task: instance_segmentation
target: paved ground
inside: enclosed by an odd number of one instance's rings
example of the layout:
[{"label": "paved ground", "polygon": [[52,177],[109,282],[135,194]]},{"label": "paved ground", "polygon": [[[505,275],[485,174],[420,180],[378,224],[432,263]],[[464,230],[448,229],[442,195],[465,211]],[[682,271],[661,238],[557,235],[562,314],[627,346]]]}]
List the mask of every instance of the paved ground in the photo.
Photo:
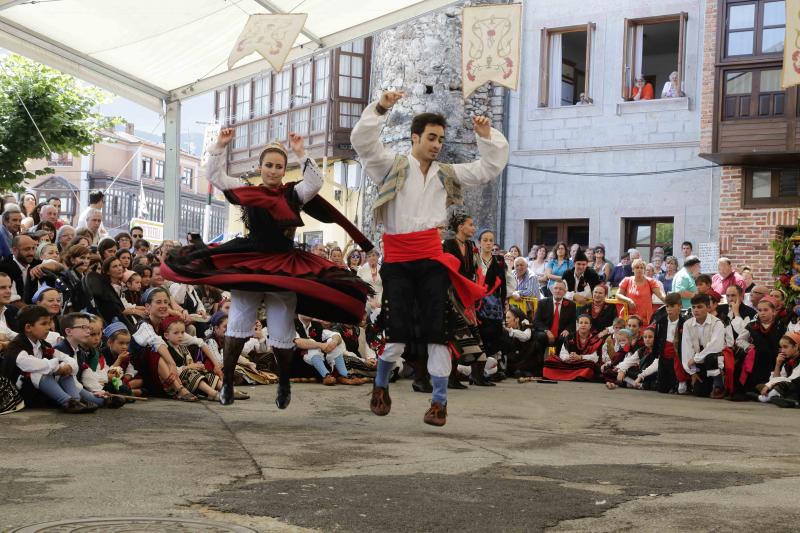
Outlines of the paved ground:
[{"label": "paved ground", "polygon": [[31,524],[71,518],[125,516],[203,518],[268,531],[315,529],[330,531],[578,531],[795,530],[800,514],[796,496],[800,490],[800,412],[755,404],[705,400],[624,390],[606,391],[601,385],[562,383],[556,385],[504,383],[496,388],[453,392],[448,425],[440,430],[421,423],[427,400],[403,381],[392,388],[393,412],[383,419],[368,413],[369,387],[295,385],[293,403],[287,411],[278,411],[273,404],[274,387],[251,388],[254,399],[226,408],[208,402],[198,405],[161,400],[127,406],[121,410],[74,417],[35,409],[0,418],[0,531]]}]

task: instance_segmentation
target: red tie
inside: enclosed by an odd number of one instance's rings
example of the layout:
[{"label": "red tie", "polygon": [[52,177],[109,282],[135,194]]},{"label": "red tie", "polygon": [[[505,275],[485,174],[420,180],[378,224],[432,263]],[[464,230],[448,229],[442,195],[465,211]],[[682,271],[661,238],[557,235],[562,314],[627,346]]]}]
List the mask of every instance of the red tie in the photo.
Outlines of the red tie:
[{"label": "red tie", "polygon": [[554,305],[555,305],[553,321],[550,330],[554,337],[558,337],[559,333],[560,308],[560,302],[555,302]]}]

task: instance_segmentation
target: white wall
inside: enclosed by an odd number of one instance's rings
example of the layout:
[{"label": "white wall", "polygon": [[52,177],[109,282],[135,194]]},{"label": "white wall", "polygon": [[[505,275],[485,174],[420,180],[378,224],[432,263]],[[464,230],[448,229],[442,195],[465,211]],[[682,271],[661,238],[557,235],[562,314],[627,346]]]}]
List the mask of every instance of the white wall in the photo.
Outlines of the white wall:
[{"label": "white wall", "polygon": [[[595,177],[555,174],[519,169],[515,165],[570,172],[647,172],[710,166],[708,162],[698,157],[700,131],[698,98],[701,92],[703,16],[704,9],[701,1],[597,0],[590,2],[570,0],[554,3],[544,0],[529,0],[524,3],[525,14],[521,89],[511,93],[510,118],[510,140],[512,152],[505,198],[506,221],[504,245],[526,244],[525,219],[590,218],[590,243],[604,242],[609,258],[616,259],[623,242],[624,219],[638,217],[673,217],[675,223],[674,244],[677,250],[681,241],[709,242],[718,240],[713,209],[716,204],[714,178],[710,169],[651,176],[623,177]],[[688,12],[685,51],[685,99],[657,100],[642,102],[623,102],[621,95],[624,20],[676,13]],[[541,29],[580,25],[588,22],[596,23],[592,46],[590,93],[595,105],[555,108],[538,108]]]}]

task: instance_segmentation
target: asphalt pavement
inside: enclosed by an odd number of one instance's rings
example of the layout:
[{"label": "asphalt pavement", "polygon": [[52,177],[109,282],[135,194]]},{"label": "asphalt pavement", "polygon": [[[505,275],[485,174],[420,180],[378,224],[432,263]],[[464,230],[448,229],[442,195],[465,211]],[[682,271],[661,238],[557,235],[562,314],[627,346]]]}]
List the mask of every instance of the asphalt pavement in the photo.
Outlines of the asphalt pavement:
[{"label": "asphalt pavement", "polygon": [[368,411],[370,385],[356,387],[295,384],[292,405],[284,412],[274,407],[274,386],[249,388],[253,399],[225,407],[209,402],[193,404],[157,399],[88,415],[65,415],[49,410],[27,410],[0,418],[0,531],[52,521],[101,517],[152,517],[214,521],[262,531],[320,530],[325,531],[735,531],[748,530],[795,531],[800,513],[796,495],[800,492],[800,410],[625,390],[607,391],[602,385],[573,383],[548,384],[505,382],[496,387],[451,391],[448,424],[439,429],[421,423],[429,398],[410,391],[410,381],[392,385],[393,410],[388,417],[376,417]]}]

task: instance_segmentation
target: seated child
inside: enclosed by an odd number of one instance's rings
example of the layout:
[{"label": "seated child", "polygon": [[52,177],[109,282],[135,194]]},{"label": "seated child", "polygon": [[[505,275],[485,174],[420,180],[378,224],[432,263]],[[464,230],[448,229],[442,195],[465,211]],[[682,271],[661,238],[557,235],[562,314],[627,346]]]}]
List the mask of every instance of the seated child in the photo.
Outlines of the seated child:
[{"label": "seated child", "polygon": [[627,370],[635,364],[638,364],[638,358],[632,350],[631,343],[633,336],[632,331],[626,328],[622,328],[614,334],[616,351],[612,357],[601,365],[601,373],[608,389],[615,389],[618,385],[623,385],[626,375]]},{"label": "seated child", "polygon": [[122,322],[112,322],[102,331],[106,341],[106,345],[102,350],[105,361],[109,363],[107,373],[108,381],[104,388],[107,392],[137,396],[142,396],[144,383],[132,363],[128,349],[132,337]]},{"label": "seated child", "polygon": [[781,407],[797,407],[800,400],[800,333],[794,332],[788,332],[779,340],[780,352],[776,360],[776,366],[769,381],[765,384],[756,385],[759,392],[759,401],[772,403]]}]

